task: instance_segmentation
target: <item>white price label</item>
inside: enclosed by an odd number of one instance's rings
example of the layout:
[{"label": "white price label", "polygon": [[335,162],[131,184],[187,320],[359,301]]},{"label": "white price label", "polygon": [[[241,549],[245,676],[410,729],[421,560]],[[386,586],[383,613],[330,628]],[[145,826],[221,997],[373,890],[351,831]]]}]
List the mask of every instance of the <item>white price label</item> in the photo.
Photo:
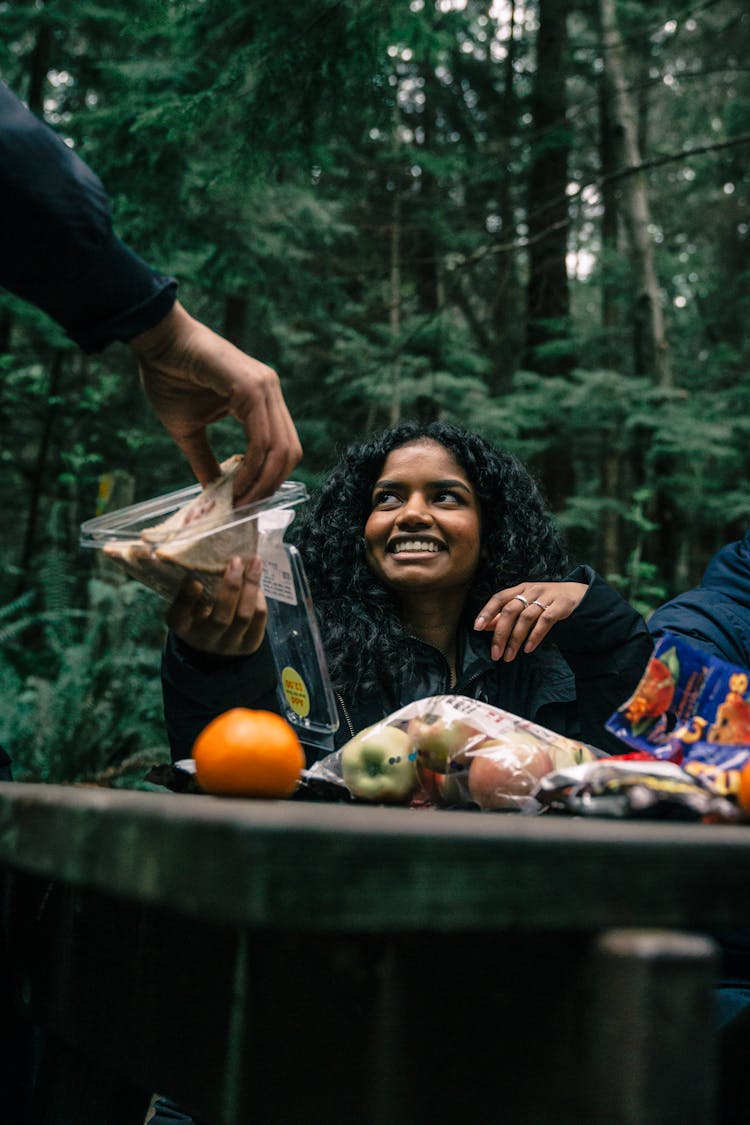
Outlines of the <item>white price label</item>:
[{"label": "white price label", "polygon": [[267,598],[295,606],[298,601],[290,559],[283,541],[284,533],[295,514],[287,509],[263,513],[258,520],[260,536],[259,551],[263,563],[261,587]]}]

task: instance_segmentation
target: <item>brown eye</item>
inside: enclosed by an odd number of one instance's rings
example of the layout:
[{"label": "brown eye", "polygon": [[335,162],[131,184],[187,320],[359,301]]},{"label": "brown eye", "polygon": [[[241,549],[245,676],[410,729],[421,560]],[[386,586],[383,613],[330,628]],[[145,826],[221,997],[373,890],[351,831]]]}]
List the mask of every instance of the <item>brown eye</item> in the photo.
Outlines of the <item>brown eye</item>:
[{"label": "brown eye", "polygon": [[385,490],[380,490],[374,494],[372,504],[373,508],[384,507],[392,507],[399,503],[399,499],[396,494],[391,491]]}]

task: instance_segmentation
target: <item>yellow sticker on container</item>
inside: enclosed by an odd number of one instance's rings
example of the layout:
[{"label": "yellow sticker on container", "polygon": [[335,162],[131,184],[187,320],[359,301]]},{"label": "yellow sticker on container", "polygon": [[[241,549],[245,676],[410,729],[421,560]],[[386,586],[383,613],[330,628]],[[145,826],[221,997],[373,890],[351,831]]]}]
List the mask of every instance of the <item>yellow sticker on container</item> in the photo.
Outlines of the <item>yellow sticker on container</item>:
[{"label": "yellow sticker on container", "polygon": [[303,718],[309,714],[310,708],[310,700],[307,686],[298,672],[292,666],[286,666],[281,672],[281,679],[284,695],[293,711],[299,716]]}]

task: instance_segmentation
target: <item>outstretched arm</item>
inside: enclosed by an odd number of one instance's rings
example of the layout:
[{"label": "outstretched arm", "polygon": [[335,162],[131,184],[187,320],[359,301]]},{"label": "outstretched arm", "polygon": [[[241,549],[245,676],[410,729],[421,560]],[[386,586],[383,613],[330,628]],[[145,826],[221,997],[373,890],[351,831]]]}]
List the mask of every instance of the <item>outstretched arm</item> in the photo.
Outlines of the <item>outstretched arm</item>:
[{"label": "outstretched arm", "polygon": [[0,85],[0,285],[50,315],[85,352],[97,352],[116,340],[125,341],[159,323],[174,305],[177,285],[175,279],[159,274],[133,252],[113,231],[110,200],[100,180],[55,131],[35,116],[5,84]]},{"label": "outstretched arm", "polygon": [[50,315],[85,352],[97,352],[116,340],[129,342],[139,358],[144,387],[156,413],[186,457],[198,479],[206,485],[219,471],[205,431],[208,424],[229,414],[242,424],[247,442],[244,464],[235,481],[235,503],[246,503],[272,493],[299,461],[303,452],[274,370],[249,356],[189,315],[176,300],[176,280],[156,272],[113,233],[109,196],[95,173],[0,81],[0,284]]}]

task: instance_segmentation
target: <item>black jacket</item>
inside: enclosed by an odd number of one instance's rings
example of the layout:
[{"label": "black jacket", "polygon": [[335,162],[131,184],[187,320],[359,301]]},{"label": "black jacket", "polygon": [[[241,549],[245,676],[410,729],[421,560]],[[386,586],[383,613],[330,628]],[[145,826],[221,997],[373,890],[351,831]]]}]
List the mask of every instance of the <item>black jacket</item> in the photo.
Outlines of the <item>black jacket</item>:
[{"label": "black jacket", "polygon": [[127,341],[157,324],[173,306],[177,289],[175,279],[159,275],[117,238],[112,229],[110,201],[99,179],[51,128],[39,121],[6,86],[0,82],[0,285],[48,313],[87,352],[96,352],[115,340]]},{"label": "black jacket", "polygon": [[[409,678],[397,674],[377,693],[358,700],[337,692],[340,726],[335,743],[342,746],[353,734],[413,700],[439,694],[460,694],[480,699],[572,737],[580,738],[611,753],[627,750],[604,729],[604,723],[632,691],[641,676],[653,648],[644,619],[589,567],[578,567],[567,580],[587,582],[590,589],[571,617],[555,626],[548,641],[531,654],[517,656],[513,663],[493,662],[490,657],[490,635],[465,627],[459,639],[456,683],[452,686],[446,658],[432,645],[413,639],[417,667]],[[252,657],[224,658],[197,652],[170,634],[165,648],[162,669],[165,713],[173,760],[189,757],[196,736],[213,717],[237,705],[278,711],[275,668],[267,641]]]}]

